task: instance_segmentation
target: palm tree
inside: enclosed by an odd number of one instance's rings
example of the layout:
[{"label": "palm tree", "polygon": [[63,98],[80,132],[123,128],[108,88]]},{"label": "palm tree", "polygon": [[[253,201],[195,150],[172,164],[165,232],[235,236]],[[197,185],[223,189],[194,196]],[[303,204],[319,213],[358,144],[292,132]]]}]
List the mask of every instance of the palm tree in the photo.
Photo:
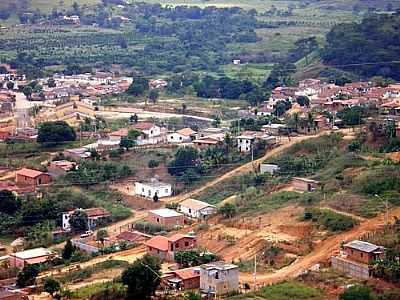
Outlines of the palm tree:
[{"label": "palm tree", "polygon": [[314,123],[314,117],[312,113],[313,112],[308,112],[307,115],[307,121],[309,129],[313,128],[313,129],[315,128]]},{"label": "palm tree", "polygon": [[295,112],[292,116],[292,118],[295,128],[295,129],[297,133],[299,123],[300,123],[299,113]]}]

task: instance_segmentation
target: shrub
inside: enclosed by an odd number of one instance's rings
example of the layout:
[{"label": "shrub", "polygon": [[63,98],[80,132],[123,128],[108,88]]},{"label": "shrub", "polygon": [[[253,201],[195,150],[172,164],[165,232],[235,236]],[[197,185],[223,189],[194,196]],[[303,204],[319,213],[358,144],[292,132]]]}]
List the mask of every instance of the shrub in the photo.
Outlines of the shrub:
[{"label": "shrub", "polygon": [[353,218],[337,213],[333,212],[329,210],[313,208],[305,210],[304,217],[311,217],[311,220],[316,223],[325,227],[329,230],[335,232],[340,231],[344,231],[353,228],[357,223]]},{"label": "shrub", "polygon": [[155,160],[150,160],[148,163],[148,167],[151,168],[155,168],[159,166],[159,161]]},{"label": "shrub", "polygon": [[285,282],[283,283],[277,284],[265,287],[260,290],[257,294],[259,296],[269,300],[290,300],[294,299],[299,300],[320,300],[324,299],[323,294],[320,290],[310,287],[302,283],[296,282]]}]

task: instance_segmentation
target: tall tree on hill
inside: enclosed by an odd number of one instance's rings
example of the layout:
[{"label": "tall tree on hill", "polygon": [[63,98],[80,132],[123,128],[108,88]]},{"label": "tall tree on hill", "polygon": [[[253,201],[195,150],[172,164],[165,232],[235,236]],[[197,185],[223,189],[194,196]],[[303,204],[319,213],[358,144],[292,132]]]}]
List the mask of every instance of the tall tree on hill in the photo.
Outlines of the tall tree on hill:
[{"label": "tall tree on hill", "polygon": [[161,271],[160,273],[161,265],[159,259],[152,256],[146,255],[142,258],[137,260],[132,264],[123,272],[121,277],[122,281],[127,287],[127,299],[150,299],[155,292],[160,283]]},{"label": "tall tree on hill", "polygon": [[37,142],[46,145],[54,145],[65,142],[72,141],[76,141],[76,135],[75,130],[64,121],[55,121],[53,122],[45,122],[40,124],[38,132]]}]

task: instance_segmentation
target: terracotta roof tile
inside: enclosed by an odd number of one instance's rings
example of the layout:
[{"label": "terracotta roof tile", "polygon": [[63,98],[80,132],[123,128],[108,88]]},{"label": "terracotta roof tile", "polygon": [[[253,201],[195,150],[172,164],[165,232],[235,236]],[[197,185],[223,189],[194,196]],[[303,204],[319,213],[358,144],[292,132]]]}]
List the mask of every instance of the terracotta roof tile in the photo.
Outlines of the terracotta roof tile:
[{"label": "terracotta roof tile", "polygon": [[25,168],[22,169],[16,172],[16,175],[21,175],[26,177],[35,178],[45,173],[36,170]]}]

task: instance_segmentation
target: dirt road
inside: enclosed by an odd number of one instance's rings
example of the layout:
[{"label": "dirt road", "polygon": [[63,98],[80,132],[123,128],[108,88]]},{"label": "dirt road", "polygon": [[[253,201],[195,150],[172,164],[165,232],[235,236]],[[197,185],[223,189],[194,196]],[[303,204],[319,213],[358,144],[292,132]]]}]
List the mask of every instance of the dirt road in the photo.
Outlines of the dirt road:
[{"label": "dirt road", "polygon": [[250,172],[256,168],[261,163],[265,160],[283,152],[283,151],[287,149],[295,144],[308,139],[317,137],[325,134],[329,134],[331,132],[322,132],[316,135],[303,136],[299,137],[294,137],[289,141],[284,137],[283,144],[273,149],[260,158],[251,162],[245,164],[233,170],[226,173],[220,177],[207,183],[204,185],[194,190],[184,194],[169,198],[167,201],[170,202],[180,202],[189,198],[191,198],[209,188],[214,186],[219,183],[231,177]]},{"label": "dirt road", "polygon": [[[374,218],[364,221],[358,226],[347,232],[335,235],[322,242],[310,253],[289,266],[271,274],[261,274],[257,276],[257,284],[273,284],[291,278],[295,278],[303,272],[319,262],[328,260],[334,253],[338,251],[341,242],[357,239],[363,234],[367,232],[376,230],[384,225],[384,213]],[[241,282],[246,282],[252,284],[254,280],[253,274],[243,273],[239,275]],[[400,216],[400,208],[396,208],[390,212],[390,220],[395,216]]]}]

